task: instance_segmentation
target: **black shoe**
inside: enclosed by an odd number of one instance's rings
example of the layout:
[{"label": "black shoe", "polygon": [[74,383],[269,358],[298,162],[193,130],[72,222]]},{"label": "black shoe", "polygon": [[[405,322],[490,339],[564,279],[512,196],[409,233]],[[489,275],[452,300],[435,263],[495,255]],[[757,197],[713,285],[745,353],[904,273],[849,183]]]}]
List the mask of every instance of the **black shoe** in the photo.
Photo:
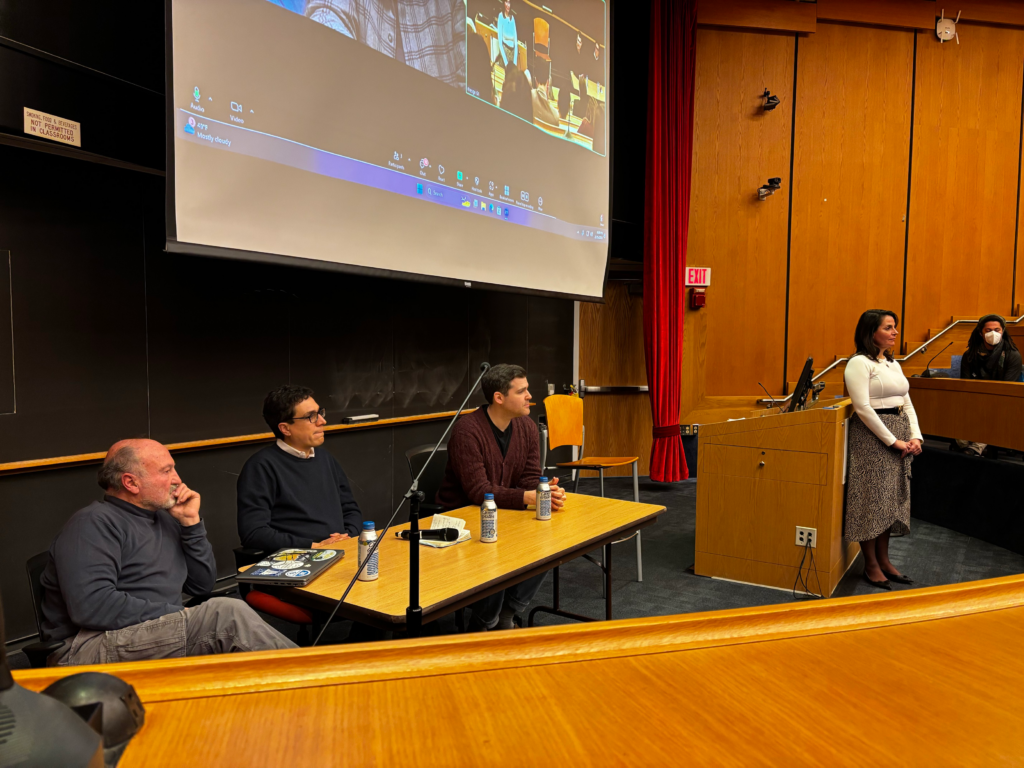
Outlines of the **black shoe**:
[{"label": "black shoe", "polygon": [[909,585],[914,583],[914,580],[906,575],[894,574],[883,570],[883,573],[889,580],[897,583]]},{"label": "black shoe", "polygon": [[877,588],[892,591],[892,586],[888,580],[882,581],[874,581],[869,578],[866,572],[862,574],[865,581],[871,585]]}]

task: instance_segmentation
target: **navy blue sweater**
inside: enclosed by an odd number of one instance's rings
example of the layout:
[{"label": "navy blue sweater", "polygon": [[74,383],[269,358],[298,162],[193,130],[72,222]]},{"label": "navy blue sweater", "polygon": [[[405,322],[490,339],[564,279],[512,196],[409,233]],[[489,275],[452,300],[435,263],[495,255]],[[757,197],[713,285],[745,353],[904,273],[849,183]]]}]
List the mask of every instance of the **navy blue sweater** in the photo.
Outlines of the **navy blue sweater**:
[{"label": "navy blue sweater", "polygon": [[203,521],[184,528],[166,511],[152,512],[108,495],[73,515],[51,545],[49,559],[41,579],[44,588],[42,636],[44,640],[62,640],[76,634],[79,629],[116,630],[182,610],[182,591],[195,595],[208,593],[215,587],[216,564]]},{"label": "navy blue sweater", "polygon": [[335,532],[358,537],[362,523],[362,515],[350,489],[349,481],[335,458],[322,447],[316,449],[313,458],[303,459],[281,450],[275,443],[260,450],[245,463],[237,483],[237,516],[239,535],[243,546],[268,551],[289,547],[309,548],[312,543],[322,541]]}]

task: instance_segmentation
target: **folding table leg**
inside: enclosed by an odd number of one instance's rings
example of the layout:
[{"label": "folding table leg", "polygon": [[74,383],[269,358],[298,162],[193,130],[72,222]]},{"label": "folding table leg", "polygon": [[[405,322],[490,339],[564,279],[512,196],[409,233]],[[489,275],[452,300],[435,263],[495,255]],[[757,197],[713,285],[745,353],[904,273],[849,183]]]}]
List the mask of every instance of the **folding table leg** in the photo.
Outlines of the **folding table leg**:
[{"label": "folding table leg", "polygon": [[[643,579],[642,570],[642,556],[641,533],[639,530],[636,535],[637,578],[638,583],[642,583]],[[633,479],[634,501],[639,503],[638,466],[638,462],[633,462]]]},{"label": "folding table leg", "polygon": [[610,544],[606,546],[606,552],[604,565],[605,569],[605,591],[606,613],[606,620],[612,620],[612,546]]}]

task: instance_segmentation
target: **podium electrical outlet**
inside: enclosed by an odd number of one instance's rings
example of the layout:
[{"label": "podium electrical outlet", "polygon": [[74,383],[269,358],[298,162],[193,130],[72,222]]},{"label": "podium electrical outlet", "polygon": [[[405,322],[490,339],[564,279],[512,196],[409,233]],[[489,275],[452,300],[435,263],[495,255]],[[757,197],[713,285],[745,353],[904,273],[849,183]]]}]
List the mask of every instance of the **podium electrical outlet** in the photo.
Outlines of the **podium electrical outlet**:
[{"label": "podium electrical outlet", "polygon": [[796,528],[796,545],[802,547],[806,546],[809,542],[811,548],[816,548],[817,537],[815,528],[802,527],[798,526]]}]

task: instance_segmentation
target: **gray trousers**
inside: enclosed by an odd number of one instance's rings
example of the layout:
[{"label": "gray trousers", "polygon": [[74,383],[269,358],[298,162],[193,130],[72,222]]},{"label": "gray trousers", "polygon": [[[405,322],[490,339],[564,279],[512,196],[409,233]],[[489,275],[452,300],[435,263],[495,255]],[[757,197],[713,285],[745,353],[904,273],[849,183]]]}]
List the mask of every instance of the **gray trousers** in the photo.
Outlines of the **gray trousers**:
[{"label": "gray trousers", "polygon": [[545,572],[472,604],[473,618],[489,629],[493,629],[498,623],[502,607],[506,604],[517,613],[524,613],[548,574]]},{"label": "gray trousers", "polygon": [[222,597],[211,599],[197,606],[118,630],[80,630],[67,645],[50,656],[47,664],[65,666],[112,663],[224,653],[294,648],[298,647],[266,623],[243,600]]}]

